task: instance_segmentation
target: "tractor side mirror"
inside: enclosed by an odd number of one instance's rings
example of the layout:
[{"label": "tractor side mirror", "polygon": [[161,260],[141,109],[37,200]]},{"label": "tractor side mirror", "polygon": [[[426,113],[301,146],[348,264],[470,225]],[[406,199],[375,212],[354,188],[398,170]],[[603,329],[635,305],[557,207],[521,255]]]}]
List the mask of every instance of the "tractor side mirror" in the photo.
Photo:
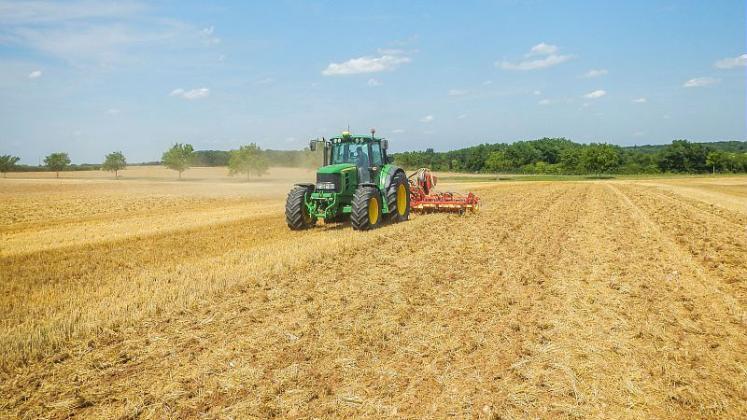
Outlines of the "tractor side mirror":
[{"label": "tractor side mirror", "polygon": [[381,141],[381,145],[384,151],[388,149],[388,140],[385,139]]},{"label": "tractor side mirror", "polygon": [[315,151],[316,149],[316,142],[315,140],[311,140],[309,144],[309,147],[310,151]]}]

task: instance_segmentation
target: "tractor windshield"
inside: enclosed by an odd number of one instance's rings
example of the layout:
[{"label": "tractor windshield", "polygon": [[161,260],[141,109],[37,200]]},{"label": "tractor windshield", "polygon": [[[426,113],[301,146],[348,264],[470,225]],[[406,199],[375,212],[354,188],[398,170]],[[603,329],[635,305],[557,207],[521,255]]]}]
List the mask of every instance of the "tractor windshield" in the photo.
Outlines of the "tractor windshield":
[{"label": "tractor windshield", "polygon": [[366,167],[370,166],[370,162],[368,154],[368,144],[342,143],[337,143],[332,145],[331,156],[331,164],[350,163],[360,167]]}]

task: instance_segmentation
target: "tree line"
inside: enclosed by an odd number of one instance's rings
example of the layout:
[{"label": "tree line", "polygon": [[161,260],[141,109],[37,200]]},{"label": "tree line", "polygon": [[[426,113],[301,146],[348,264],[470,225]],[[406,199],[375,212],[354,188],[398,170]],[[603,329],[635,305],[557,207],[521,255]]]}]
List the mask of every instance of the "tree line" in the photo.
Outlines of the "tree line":
[{"label": "tree line", "polygon": [[[707,143],[696,143],[678,139],[667,145],[623,147],[604,143],[579,144],[564,138],[543,138],[537,140],[479,145],[447,152],[436,152],[432,149],[394,154],[395,163],[407,169],[428,167],[434,170],[462,172],[548,174],[641,174],[664,173],[730,173],[747,172],[747,142],[738,141]],[[321,148],[314,152],[307,149],[286,151],[262,150],[255,142],[230,151],[211,150],[195,151],[192,145],[177,143],[163,153],[161,160],[151,164],[162,164],[178,173],[179,179],[184,171],[194,166],[227,166],[231,175],[262,176],[270,166],[288,166],[314,168],[322,164]],[[106,155],[102,164],[72,165],[68,153],[58,152],[45,156],[43,168],[56,173],[67,170],[104,170],[113,172],[116,179],[119,171],[126,168],[127,162],[123,153],[118,151]],[[19,157],[3,154],[0,158],[0,170],[4,175],[8,172],[22,170],[39,170],[39,167],[17,165]]]},{"label": "tree line", "polygon": [[[162,154],[161,161],[156,164],[162,164],[168,168],[176,171],[180,180],[182,173],[193,166],[227,166],[230,175],[246,175],[247,179],[253,176],[261,176],[266,174],[271,162],[272,155],[268,151],[264,151],[254,143],[239,147],[239,149],[230,151],[195,151],[192,145],[176,143]],[[73,169],[78,169],[82,166],[88,169],[100,169],[114,173],[116,179],[121,171],[127,167],[126,158],[122,152],[116,151],[106,155],[103,162],[99,165],[79,165]],[[45,157],[43,168],[55,173],[58,179],[60,172],[71,169],[71,161],[69,155],[63,152],[55,152]],[[17,156],[3,155],[0,158],[0,171],[5,177],[8,172],[30,169],[41,169],[38,167],[18,167],[16,163],[20,160]],[[310,152],[303,152],[303,156],[310,155]],[[312,161],[306,157],[306,161]]]},{"label": "tree line", "polygon": [[393,156],[397,164],[406,168],[428,167],[434,170],[464,172],[545,174],[642,174],[665,173],[728,173],[747,172],[747,142],[692,143],[686,140],[675,140],[669,145],[624,147],[603,143],[580,144],[564,138],[544,138],[535,140],[510,143],[485,144],[446,152],[437,152],[430,150],[398,153]]}]

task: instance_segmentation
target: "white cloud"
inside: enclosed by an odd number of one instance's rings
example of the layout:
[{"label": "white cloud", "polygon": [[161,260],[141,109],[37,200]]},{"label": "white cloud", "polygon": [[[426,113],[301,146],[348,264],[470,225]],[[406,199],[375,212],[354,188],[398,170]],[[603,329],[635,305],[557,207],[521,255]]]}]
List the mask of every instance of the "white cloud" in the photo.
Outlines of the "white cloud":
[{"label": "white cloud", "polygon": [[747,67],[747,54],[743,54],[733,58],[725,58],[717,61],[714,64],[715,67],[721,69],[731,69],[739,67]]},{"label": "white cloud", "polygon": [[468,94],[469,93],[467,90],[459,89],[451,89],[448,91],[448,95],[451,96],[463,96]]},{"label": "white cloud", "polygon": [[533,93],[533,95],[538,96],[542,94],[543,93],[539,90],[534,90]]},{"label": "white cloud", "polygon": [[461,120],[466,118],[469,116],[466,114],[461,114],[457,116],[457,119]]},{"label": "white cloud", "polygon": [[180,88],[176,88],[169,95],[171,96],[180,97],[187,100],[191,100],[203,98],[209,96],[210,92],[209,88],[198,88],[189,90],[185,90]]},{"label": "white cloud", "polygon": [[[518,62],[501,61],[495,63],[495,66],[505,70],[518,70],[523,71],[547,68],[560,64],[574,58],[572,55],[562,55],[556,54],[558,50],[557,46],[544,43],[540,43],[532,47],[529,52],[525,55],[525,60]],[[531,58],[539,56],[543,58]]]},{"label": "white cloud", "polygon": [[548,44],[543,42],[536,45],[531,48],[529,53],[526,54],[526,58],[527,57],[542,55],[550,55],[554,54],[558,51],[558,47],[554,45]]},{"label": "white cloud", "polygon": [[487,80],[482,83],[483,86],[488,86],[493,84],[493,81],[491,80]]},{"label": "white cloud", "polygon": [[210,27],[203,28],[201,32],[205,35],[212,35],[214,31],[214,26],[210,26]]},{"label": "white cloud", "polygon": [[645,103],[647,102],[647,98],[643,97],[642,97],[631,100],[634,103]]},{"label": "white cloud", "polygon": [[543,99],[537,102],[539,103],[537,104],[542,105],[548,105],[552,102],[548,99]]},{"label": "white cloud", "polygon": [[551,55],[542,59],[530,60],[514,63],[503,61],[495,65],[505,70],[517,70],[524,71],[548,68],[570,60],[573,57],[569,55]]},{"label": "white cloud", "polygon": [[690,79],[683,84],[683,87],[689,88],[696,87],[703,87],[715,84],[721,80],[710,77],[698,77]]},{"label": "white cloud", "polygon": [[35,70],[31,72],[30,72],[27,77],[30,79],[35,79],[41,77],[43,73],[41,70]]},{"label": "white cloud", "polygon": [[267,78],[260,79],[254,82],[255,85],[265,85],[273,83],[275,80],[274,78],[270,77],[265,77]]},{"label": "white cloud", "polygon": [[608,70],[604,69],[592,69],[588,71],[582,76],[585,78],[593,78],[602,76],[608,74]]},{"label": "white cloud", "polygon": [[[373,73],[385,71],[390,71],[395,69],[401,65],[411,62],[410,58],[400,54],[400,50],[382,50],[386,53],[378,57],[367,56],[351,59],[342,63],[330,63],[327,68],[322,71],[323,75],[327,76],[346,75],[366,73]],[[398,54],[391,54],[395,52]]]},{"label": "white cloud", "polygon": [[395,134],[400,134],[405,133],[405,130],[403,129],[396,129],[392,130],[392,133]]},{"label": "white cloud", "polygon": [[432,115],[426,115],[420,119],[420,122],[427,123],[429,123],[433,121],[434,120],[434,116]]},{"label": "white cloud", "polygon": [[367,86],[374,87],[379,86],[383,83],[378,80],[374,78],[370,78],[367,83],[369,85]]},{"label": "white cloud", "polygon": [[602,97],[606,95],[608,93],[604,90],[596,90],[591,92],[584,95],[585,98],[592,99],[597,99]]}]

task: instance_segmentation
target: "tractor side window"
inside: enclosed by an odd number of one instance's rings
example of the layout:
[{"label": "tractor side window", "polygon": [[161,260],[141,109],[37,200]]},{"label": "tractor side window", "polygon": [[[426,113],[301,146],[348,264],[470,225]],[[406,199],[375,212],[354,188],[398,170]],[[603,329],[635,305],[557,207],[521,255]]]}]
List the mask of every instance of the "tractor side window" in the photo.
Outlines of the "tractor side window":
[{"label": "tractor side window", "polygon": [[371,162],[372,166],[381,166],[383,162],[382,161],[381,151],[379,143],[373,142],[375,143],[371,143]]}]

